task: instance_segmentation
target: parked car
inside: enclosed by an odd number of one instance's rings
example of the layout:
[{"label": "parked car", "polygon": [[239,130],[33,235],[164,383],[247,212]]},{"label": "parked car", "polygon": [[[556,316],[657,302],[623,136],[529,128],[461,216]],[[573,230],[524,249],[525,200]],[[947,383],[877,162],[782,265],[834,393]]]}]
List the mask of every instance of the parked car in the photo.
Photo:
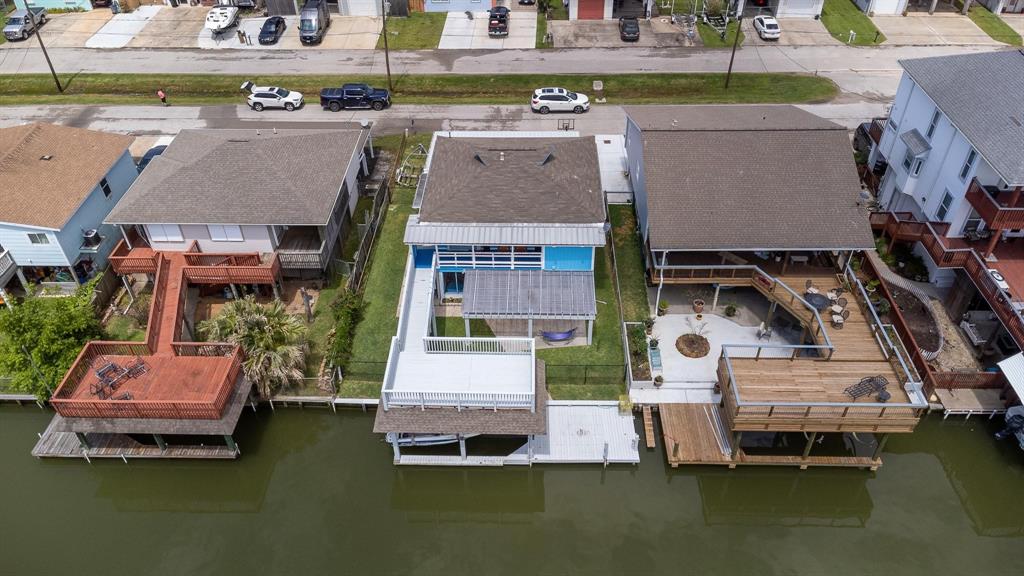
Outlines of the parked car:
[{"label": "parked car", "polygon": [[211,9],[207,15],[204,26],[204,28],[209,30],[215,35],[219,35],[236,24],[238,15],[238,8],[230,6],[218,6]]},{"label": "parked car", "polygon": [[753,21],[754,29],[762,40],[767,40],[772,39],[776,40],[780,38],[781,30],[777,21],[773,16],[756,16]]},{"label": "parked car", "polygon": [[286,22],[284,18],[280,16],[272,16],[265,21],[262,26],[258,36],[258,42],[262,45],[270,45],[275,44],[284,32],[286,28]]},{"label": "parked car", "polygon": [[338,88],[323,88],[320,93],[320,103],[323,108],[336,112],[344,108],[371,108],[378,111],[391,106],[389,90],[373,88],[365,84],[350,83]]},{"label": "parked car", "polygon": [[[252,10],[258,8],[257,0],[218,0],[217,5],[222,6],[233,6],[242,9]],[[184,0],[179,0],[180,5],[184,3]]]},{"label": "parked car", "polygon": [[531,102],[531,109],[542,114],[546,114],[550,112],[573,112],[577,114],[581,114],[589,110],[590,104],[587,96],[569,91],[563,88],[544,88],[535,90]]},{"label": "parked car", "polygon": [[618,26],[619,28],[620,39],[624,41],[638,41],[640,37],[640,31],[638,19],[635,17],[620,17]]},{"label": "parked car", "polygon": [[523,5],[534,5],[536,2],[536,0],[518,0],[518,4]]},{"label": "parked car", "polygon": [[247,103],[254,111],[261,111],[267,108],[282,108],[290,112],[303,106],[304,99],[301,93],[274,86],[254,86],[252,82],[246,81],[241,86],[241,90],[251,92],[247,98]]},{"label": "parked car", "polygon": [[299,34],[301,43],[305,45],[310,45],[319,44],[322,40],[330,23],[330,15],[326,0],[307,0],[300,12]]},{"label": "parked car", "polygon": [[493,8],[489,11],[488,34],[491,37],[507,37],[509,34],[509,18],[510,12],[507,7],[499,6]]},{"label": "parked car", "polygon": [[10,13],[3,29],[3,34],[7,40],[25,40],[30,35],[36,31],[36,27],[40,27],[47,22],[47,16],[45,8],[39,7],[31,8],[35,21],[35,25],[33,25],[33,19],[26,10],[22,9],[16,10]]},{"label": "parked car", "polygon": [[154,158],[162,154],[166,150],[167,146],[165,145],[159,145],[151,148],[143,155],[138,164],[137,169],[140,174]]}]

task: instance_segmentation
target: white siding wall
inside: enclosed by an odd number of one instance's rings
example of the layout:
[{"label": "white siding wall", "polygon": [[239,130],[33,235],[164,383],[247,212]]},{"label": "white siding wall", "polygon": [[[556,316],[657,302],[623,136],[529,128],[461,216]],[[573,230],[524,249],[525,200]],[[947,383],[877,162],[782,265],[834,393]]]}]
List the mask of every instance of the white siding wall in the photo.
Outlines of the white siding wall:
[{"label": "white siding wall", "polygon": [[776,17],[797,18],[811,18],[820,15],[824,4],[824,0],[779,0],[777,5],[776,12]]},{"label": "white siding wall", "polygon": [[342,15],[351,16],[379,16],[379,10],[381,2],[378,0],[339,0],[339,10]]},{"label": "white siding wall", "polygon": [[[271,252],[275,249],[268,227],[263,225],[245,225],[241,226],[244,241],[240,242],[212,241],[206,225],[180,225],[184,240],[180,242],[151,242],[151,246],[156,250],[185,251],[194,241],[198,241],[200,249],[204,252],[227,253]],[[147,229],[147,236],[150,236]]]}]

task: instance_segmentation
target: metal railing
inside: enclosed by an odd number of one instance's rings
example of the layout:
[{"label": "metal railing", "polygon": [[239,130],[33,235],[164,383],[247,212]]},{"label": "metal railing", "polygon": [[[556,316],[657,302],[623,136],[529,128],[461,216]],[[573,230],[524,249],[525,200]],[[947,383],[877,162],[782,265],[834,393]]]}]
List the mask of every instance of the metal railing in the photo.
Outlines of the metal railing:
[{"label": "metal railing", "polygon": [[[1015,206],[1006,206],[991,195],[990,187],[985,187],[975,178],[971,182],[965,196],[970,205],[975,209],[988,226],[997,233],[1003,229],[1017,229],[1024,228],[1024,208]],[[1011,190],[1006,194],[1012,194]]]},{"label": "metal railing", "polygon": [[534,409],[534,393],[468,392],[446,392],[436,391],[386,390],[382,396],[384,402],[385,410],[392,406],[417,406],[422,408],[433,407],[454,407],[458,409],[467,408],[510,409]]},{"label": "metal railing", "polygon": [[0,287],[2,287],[14,274],[17,267],[10,252],[5,250],[0,255]]},{"label": "metal railing", "polygon": [[522,337],[518,338],[510,337],[484,338],[472,337],[425,337],[423,340],[424,352],[429,353],[462,354],[532,354],[534,350],[534,339]]},{"label": "metal railing", "polygon": [[539,269],[543,267],[543,252],[497,252],[472,250],[470,251],[437,251],[437,265],[441,267],[523,269]]}]

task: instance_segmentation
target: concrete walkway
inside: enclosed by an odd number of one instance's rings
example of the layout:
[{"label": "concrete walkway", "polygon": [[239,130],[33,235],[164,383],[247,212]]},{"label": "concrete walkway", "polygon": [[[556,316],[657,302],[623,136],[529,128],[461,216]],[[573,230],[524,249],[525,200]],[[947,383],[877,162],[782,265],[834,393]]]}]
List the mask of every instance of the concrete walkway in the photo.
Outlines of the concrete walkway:
[{"label": "concrete walkway", "polygon": [[164,7],[147,5],[141,6],[132,12],[114,15],[103,27],[86,42],[85,47],[90,48],[122,48],[128,45]]}]

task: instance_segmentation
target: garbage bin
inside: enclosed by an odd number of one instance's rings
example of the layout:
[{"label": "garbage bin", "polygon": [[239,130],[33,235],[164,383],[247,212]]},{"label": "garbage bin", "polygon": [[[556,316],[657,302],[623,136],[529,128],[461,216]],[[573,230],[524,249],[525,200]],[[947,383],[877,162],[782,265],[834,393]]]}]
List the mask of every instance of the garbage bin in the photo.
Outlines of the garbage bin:
[{"label": "garbage bin", "polygon": [[179,5],[179,1],[177,0],[170,0],[170,6],[172,7],[176,7]]},{"label": "garbage bin", "polygon": [[119,4],[118,0],[113,0],[111,3],[110,8],[112,13],[116,15],[120,13],[121,11],[120,2]]}]

